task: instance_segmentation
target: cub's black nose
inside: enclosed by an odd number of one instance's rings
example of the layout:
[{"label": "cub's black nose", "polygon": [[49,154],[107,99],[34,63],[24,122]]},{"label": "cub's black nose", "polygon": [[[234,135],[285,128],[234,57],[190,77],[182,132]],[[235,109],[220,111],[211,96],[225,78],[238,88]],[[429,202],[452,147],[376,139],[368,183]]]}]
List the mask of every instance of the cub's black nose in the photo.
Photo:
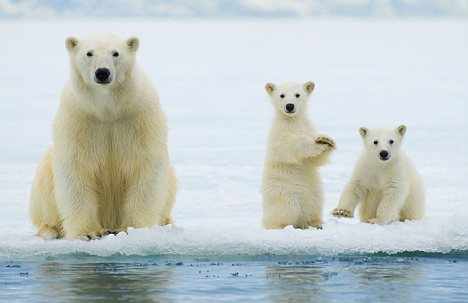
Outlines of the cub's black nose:
[{"label": "cub's black nose", "polygon": [[110,78],[110,70],[106,68],[98,68],[95,72],[96,83],[97,82],[103,84],[105,83],[109,83],[111,79]]},{"label": "cub's black nose", "polygon": [[287,104],[286,104],[285,108],[288,113],[290,113],[294,112],[294,108],[295,108],[294,104],[289,103]]},{"label": "cub's black nose", "polygon": [[389,154],[388,151],[384,150],[382,150],[379,154],[381,159],[383,160],[387,160],[389,158]]}]

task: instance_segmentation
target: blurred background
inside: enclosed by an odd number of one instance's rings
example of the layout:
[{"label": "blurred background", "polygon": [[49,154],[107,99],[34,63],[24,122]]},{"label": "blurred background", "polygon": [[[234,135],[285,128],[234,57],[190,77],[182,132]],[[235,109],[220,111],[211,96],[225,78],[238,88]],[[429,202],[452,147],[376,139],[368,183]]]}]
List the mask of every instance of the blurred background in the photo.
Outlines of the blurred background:
[{"label": "blurred background", "polygon": [[134,17],[199,18],[276,17],[286,17],[305,18],[313,16],[380,17],[466,17],[468,13],[468,0],[285,0],[173,0],[120,0],[86,1],[72,0],[67,1],[55,0],[0,0],[0,16],[8,18],[27,17],[45,18],[54,17]]}]

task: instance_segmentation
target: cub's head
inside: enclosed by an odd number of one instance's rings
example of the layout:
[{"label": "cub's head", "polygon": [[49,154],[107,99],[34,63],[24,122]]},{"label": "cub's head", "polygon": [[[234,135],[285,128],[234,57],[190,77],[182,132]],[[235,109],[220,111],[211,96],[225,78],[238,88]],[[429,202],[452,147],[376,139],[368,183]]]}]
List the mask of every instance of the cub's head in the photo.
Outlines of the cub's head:
[{"label": "cub's head", "polygon": [[71,37],[67,38],[65,44],[69,53],[72,71],[77,79],[81,80],[84,85],[96,88],[110,88],[119,83],[123,83],[134,66],[136,52],[139,46],[139,39],[134,37],[125,40],[113,35],[101,35],[82,39]]},{"label": "cub's head", "polygon": [[271,99],[273,105],[279,114],[283,115],[289,118],[292,118],[299,115],[303,115],[306,111],[308,99],[315,87],[315,84],[312,82],[306,82],[305,84],[291,83],[287,83],[279,85],[276,85],[272,83],[268,83],[264,86]]},{"label": "cub's head", "polygon": [[383,163],[389,163],[397,156],[399,151],[405,134],[407,129],[405,125],[401,125],[395,129],[370,129],[363,127],[359,128],[359,132],[363,140],[366,152],[370,153],[377,160]]}]

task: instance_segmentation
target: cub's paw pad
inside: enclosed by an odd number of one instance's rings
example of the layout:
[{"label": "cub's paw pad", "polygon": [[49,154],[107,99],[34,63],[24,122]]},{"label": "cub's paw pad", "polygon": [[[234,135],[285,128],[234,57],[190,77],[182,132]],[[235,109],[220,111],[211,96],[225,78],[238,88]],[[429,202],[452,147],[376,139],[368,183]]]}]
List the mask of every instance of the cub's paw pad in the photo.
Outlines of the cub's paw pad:
[{"label": "cub's paw pad", "polygon": [[341,217],[352,218],[353,216],[352,212],[350,211],[349,210],[336,208],[336,209],[333,210],[332,215],[336,217]]},{"label": "cub's paw pad", "polygon": [[374,224],[378,224],[377,219],[375,218],[371,218],[373,219],[368,219],[364,221],[365,223]]},{"label": "cub's paw pad", "polygon": [[321,144],[329,146],[331,148],[335,148],[336,146],[334,140],[329,137],[325,136],[320,136],[316,138],[315,141],[317,144]]}]

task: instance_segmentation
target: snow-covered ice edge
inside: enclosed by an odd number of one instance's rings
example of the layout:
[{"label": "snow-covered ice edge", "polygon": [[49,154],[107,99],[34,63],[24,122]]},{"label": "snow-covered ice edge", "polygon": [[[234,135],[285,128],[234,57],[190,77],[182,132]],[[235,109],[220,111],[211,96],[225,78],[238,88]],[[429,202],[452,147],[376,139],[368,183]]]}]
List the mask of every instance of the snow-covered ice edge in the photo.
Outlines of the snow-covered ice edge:
[{"label": "snow-covered ice edge", "polygon": [[95,241],[65,240],[44,240],[29,234],[12,234],[0,240],[0,258],[27,258],[39,256],[53,256],[83,254],[102,257],[117,256],[158,256],[162,255],[185,256],[233,256],[237,255],[250,256],[273,255],[324,255],[385,253],[392,254],[404,252],[447,253],[454,251],[468,251],[468,232],[463,229],[463,218],[454,216],[449,221],[435,223],[430,218],[417,222],[400,222],[385,226],[364,224],[351,219],[330,219],[325,225],[323,230],[296,230],[292,228],[270,231],[264,230],[259,227],[250,229],[222,228],[217,229],[200,227],[187,229],[175,226],[157,227],[146,229],[131,229],[127,234],[111,235]]}]

